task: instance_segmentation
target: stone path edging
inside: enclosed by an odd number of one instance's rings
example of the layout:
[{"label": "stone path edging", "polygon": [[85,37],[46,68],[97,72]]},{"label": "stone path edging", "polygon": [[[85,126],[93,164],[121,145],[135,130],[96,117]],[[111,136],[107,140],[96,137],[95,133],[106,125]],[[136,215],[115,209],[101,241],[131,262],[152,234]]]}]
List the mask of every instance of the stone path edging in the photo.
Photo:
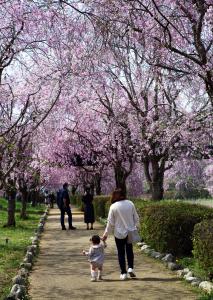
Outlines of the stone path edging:
[{"label": "stone path edging", "polygon": [[165,254],[156,251],[144,242],[140,242],[136,245],[140,248],[141,252],[145,253],[147,255],[164,263],[167,268],[172,271],[175,271],[177,275],[179,278],[183,278],[186,282],[190,284],[194,287],[198,287],[204,291],[205,292],[209,294],[213,291],[213,283],[209,281],[201,280],[203,279],[194,276],[193,272],[188,269],[190,268],[185,268],[182,266],[176,263],[175,257],[171,254],[169,253]]},{"label": "stone path edging", "polygon": [[8,296],[7,295],[6,300],[20,300],[24,299],[27,294],[28,280],[29,273],[32,268],[35,258],[38,254],[38,249],[41,236],[44,230],[44,226],[49,212],[49,208],[46,208],[45,212],[41,217],[37,228],[35,231],[35,235],[31,237],[32,243],[27,247],[27,251],[22,263],[21,262],[20,267],[16,276],[12,279],[12,283],[13,285]]}]

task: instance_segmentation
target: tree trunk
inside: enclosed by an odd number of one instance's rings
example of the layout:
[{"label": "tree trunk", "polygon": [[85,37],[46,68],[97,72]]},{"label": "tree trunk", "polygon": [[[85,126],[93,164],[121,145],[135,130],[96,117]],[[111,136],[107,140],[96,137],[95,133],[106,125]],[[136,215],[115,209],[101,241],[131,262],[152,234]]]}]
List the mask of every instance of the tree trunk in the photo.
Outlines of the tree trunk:
[{"label": "tree trunk", "polygon": [[151,195],[151,199],[155,201],[158,201],[163,199],[164,191],[163,185],[164,183],[164,168],[161,167],[163,166],[160,166],[158,161],[154,160],[151,163],[152,167],[152,171],[150,173],[149,164],[150,166],[149,162],[145,162],[144,165],[144,171],[147,182],[150,188]]},{"label": "tree trunk", "polygon": [[94,195],[95,189],[95,184],[92,182],[90,185],[90,190],[92,195]]},{"label": "tree trunk", "polygon": [[96,174],[95,175],[95,187],[96,195],[101,195],[101,184],[102,178],[100,174],[98,173]]},{"label": "tree trunk", "polygon": [[122,167],[121,165],[118,165],[114,167],[115,176],[116,188],[122,189],[122,190],[126,195],[127,189],[126,184],[126,180],[128,176],[125,171]]},{"label": "tree trunk", "polygon": [[22,197],[22,204],[21,211],[20,215],[21,219],[26,219],[27,217],[27,212],[26,214],[27,206],[28,195],[27,191],[24,191],[21,193]]},{"label": "tree trunk", "polygon": [[209,96],[212,107],[213,107],[213,84],[212,75],[212,71],[207,71],[206,76],[205,82],[206,86],[206,89]]},{"label": "tree trunk", "polygon": [[32,207],[35,207],[36,205],[35,191],[31,191],[30,194],[30,199]]},{"label": "tree trunk", "polygon": [[15,227],[16,223],[15,218],[16,202],[16,192],[9,192],[8,195],[8,217],[7,224],[4,226],[8,227],[13,226]]},{"label": "tree trunk", "polygon": [[151,190],[152,200],[156,201],[157,200],[161,200],[163,199],[164,191],[163,186],[163,182],[160,177],[158,180],[152,183]]},{"label": "tree trunk", "polygon": [[96,189],[95,187],[96,191],[96,195],[101,195],[102,190],[101,187],[101,178],[99,178],[96,182]]},{"label": "tree trunk", "polygon": [[39,191],[32,191],[30,196],[32,203],[32,207],[36,207],[39,201]]},{"label": "tree trunk", "polygon": [[78,187],[78,186],[73,185],[71,189],[72,196],[74,196]]}]

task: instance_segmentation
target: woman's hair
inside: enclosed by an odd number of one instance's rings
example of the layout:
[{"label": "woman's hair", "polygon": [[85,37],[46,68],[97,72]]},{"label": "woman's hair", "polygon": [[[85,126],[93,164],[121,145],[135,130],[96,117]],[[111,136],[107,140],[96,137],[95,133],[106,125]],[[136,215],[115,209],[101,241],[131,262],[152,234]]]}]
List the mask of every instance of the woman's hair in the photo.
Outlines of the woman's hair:
[{"label": "woman's hair", "polygon": [[126,199],[126,193],[121,189],[118,189],[114,190],[111,196],[111,204],[115,203],[116,202],[121,201]]}]

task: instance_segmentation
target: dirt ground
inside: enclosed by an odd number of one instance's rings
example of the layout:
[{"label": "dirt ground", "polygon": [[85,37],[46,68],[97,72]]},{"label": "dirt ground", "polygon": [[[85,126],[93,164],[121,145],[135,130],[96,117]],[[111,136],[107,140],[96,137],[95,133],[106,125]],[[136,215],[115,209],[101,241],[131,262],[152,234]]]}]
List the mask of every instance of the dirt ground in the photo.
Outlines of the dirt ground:
[{"label": "dirt ground", "polygon": [[90,273],[89,264],[86,257],[82,256],[82,250],[89,248],[89,239],[91,235],[97,233],[101,235],[103,232],[103,226],[96,222],[94,231],[87,231],[83,222],[83,214],[73,208],[73,224],[77,227],[77,231],[62,231],[59,222],[59,211],[56,209],[52,209],[47,222],[40,246],[40,253],[36,263],[30,276],[30,285],[29,292],[31,299],[35,300],[52,299],[75,300],[79,299],[112,300],[116,299],[137,300],[141,299],[146,300],[170,300],[197,299],[197,295],[171,272],[165,269],[163,265],[148,257],[147,257],[136,251],[135,256],[135,268],[137,275],[137,279],[133,280],[123,281],[119,281],[119,271],[115,247],[113,237],[110,237],[107,242],[106,257],[104,268],[104,282],[90,282]]}]

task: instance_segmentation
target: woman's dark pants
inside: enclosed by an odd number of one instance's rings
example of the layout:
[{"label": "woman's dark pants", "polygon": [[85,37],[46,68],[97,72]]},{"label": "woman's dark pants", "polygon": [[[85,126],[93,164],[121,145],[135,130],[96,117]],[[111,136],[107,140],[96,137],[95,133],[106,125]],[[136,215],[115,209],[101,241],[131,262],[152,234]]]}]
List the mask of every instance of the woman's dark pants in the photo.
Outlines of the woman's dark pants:
[{"label": "woman's dark pants", "polygon": [[133,245],[127,243],[127,237],[124,239],[119,239],[115,237],[116,247],[117,245],[118,257],[119,263],[121,271],[121,274],[126,274],[127,272],[126,268],[126,264],[125,253],[127,257],[128,267],[133,269],[134,265],[134,260]]}]

